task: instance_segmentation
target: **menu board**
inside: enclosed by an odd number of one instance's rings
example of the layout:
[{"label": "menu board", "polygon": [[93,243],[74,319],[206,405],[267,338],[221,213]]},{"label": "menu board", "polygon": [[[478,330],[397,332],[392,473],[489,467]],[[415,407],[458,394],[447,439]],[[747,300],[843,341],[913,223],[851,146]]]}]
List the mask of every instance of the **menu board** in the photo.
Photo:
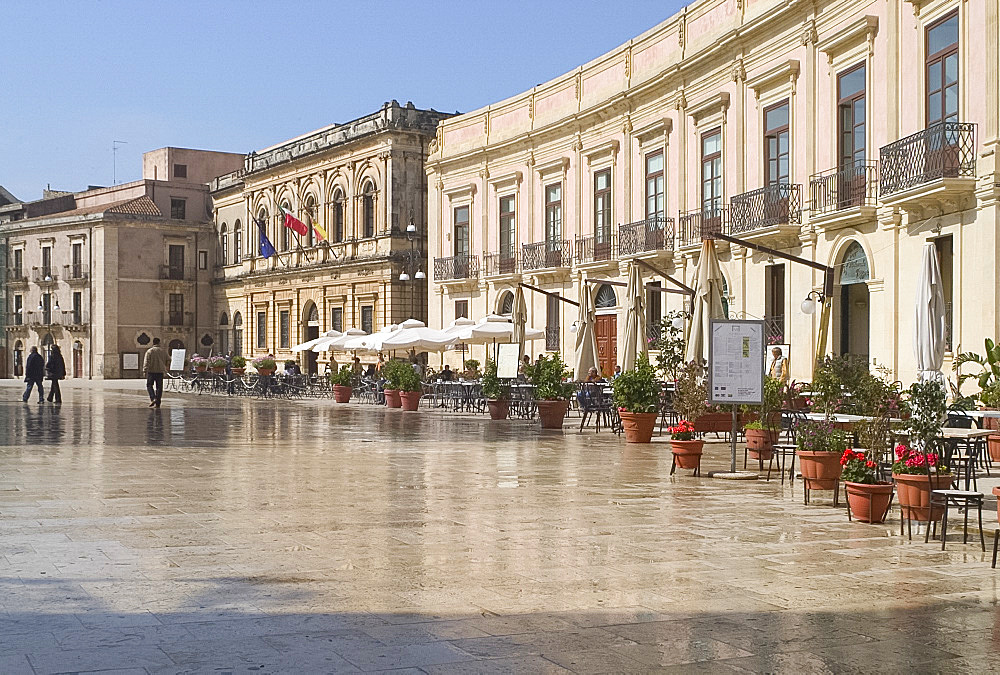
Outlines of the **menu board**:
[{"label": "menu board", "polygon": [[515,343],[498,345],[497,366],[497,377],[512,379],[518,377],[518,365],[519,345]]},{"label": "menu board", "polygon": [[186,354],[186,349],[173,349],[171,353],[170,371],[183,371]]},{"label": "menu board", "polygon": [[764,373],[764,322],[751,320],[712,320],[710,331],[708,384],[709,388],[709,402],[715,404],[761,404],[763,397]]}]

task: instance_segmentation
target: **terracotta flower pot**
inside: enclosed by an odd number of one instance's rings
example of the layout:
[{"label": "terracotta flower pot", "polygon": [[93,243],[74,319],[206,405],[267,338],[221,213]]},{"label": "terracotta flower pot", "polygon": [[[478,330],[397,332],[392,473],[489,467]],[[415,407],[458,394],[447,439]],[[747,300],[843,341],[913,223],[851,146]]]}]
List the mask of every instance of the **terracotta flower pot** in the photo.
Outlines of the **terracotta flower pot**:
[{"label": "terracotta flower pot", "polygon": [[508,418],[509,412],[509,401],[501,399],[488,399],[487,404],[491,421],[492,420],[504,420]]},{"label": "terracotta flower pot", "polygon": [[770,429],[745,429],[747,446],[750,458],[756,460],[770,460],[773,454],[773,445],[777,440],[778,432]]},{"label": "terracotta flower pot", "polygon": [[196,366],[196,372],[202,373],[207,371],[207,365],[200,365]]},{"label": "terracotta flower pot", "polygon": [[732,426],[732,418],[731,413],[707,413],[696,418],[693,423],[696,431],[701,433],[710,432],[726,432],[731,430]]},{"label": "terracotta flower pot", "polygon": [[211,369],[214,374],[223,374],[225,371],[225,366],[220,366],[222,367],[212,367]]},{"label": "terracotta flower pot", "polygon": [[385,403],[388,408],[402,408],[402,402],[399,390],[385,389],[384,391]]},{"label": "terracotta flower pot", "polygon": [[893,484],[866,484],[850,482],[845,482],[849,506],[854,520],[870,523],[882,523],[886,518],[893,491]]},{"label": "terracotta flower pot", "polygon": [[352,386],[334,385],[333,390],[335,402],[340,403],[349,403],[352,392]]},{"label": "terracotta flower pot", "polygon": [[245,368],[234,368],[236,367],[232,368],[232,372],[234,375],[241,376],[245,374]]},{"label": "terracotta flower pot", "polygon": [[[982,420],[983,424],[983,428],[987,429],[996,430],[1000,429],[1000,419],[993,417],[983,417]],[[995,410],[995,408],[984,408],[984,410]]]},{"label": "terracotta flower pot", "polygon": [[696,439],[698,440],[671,440],[671,449],[677,466],[684,469],[696,469],[699,465],[703,450],[704,440]]},{"label": "terracotta flower pot", "polygon": [[932,490],[949,489],[953,478],[949,475],[936,475],[929,480],[927,475],[893,474],[893,478],[896,483],[898,496],[903,518],[924,522],[941,520],[944,512],[943,506],[930,509],[930,494]]},{"label": "terracotta flower pot", "polygon": [[403,410],[408,411],[417,411],[419,407],[419,403],[423,392],[417,391],[400,391],[399,395],[400,397]]},{"label": "terracotta flower pot", "polygon": [[[989,455],[992,461],[996,462],[1000,462],[1000,434],[994,434],[987,437],[987,447]],[[989,418],[984,418],[988,420]]]},{"label": "terracotta flower pot", "polygon": [[650,443],[655,424],[659,414],[654,412],[648,413],[632,413],[620,410],[619,414],[622,421],[626,442],[633,443]]},{"label": "terracotta flower pot", "polygon": [[537,405],[541,428],[546,429],[561,429],[563,425],[563,421],[569,406],[569,400],[538,400]]},{"label": "terracotta flower pot", "polygon": [[260,376],[270,376],[274,374],[276,368],[260,368],[256,370]]},{"label": "terracotta flower pot", "polygon": [[836,489],[842,470],[840,463],[841,453],[837,452],[818,452],[798,450],[797,455],[800,461],[800,470],[806,486],[809,490],[832,490]]}]

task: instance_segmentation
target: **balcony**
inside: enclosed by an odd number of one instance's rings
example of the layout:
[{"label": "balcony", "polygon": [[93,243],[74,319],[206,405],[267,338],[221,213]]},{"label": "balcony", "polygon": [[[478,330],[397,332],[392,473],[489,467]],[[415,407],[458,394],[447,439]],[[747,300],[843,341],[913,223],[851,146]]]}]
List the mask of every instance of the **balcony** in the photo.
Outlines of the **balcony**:
[{"label": "balcony", "polygon": [[27,284],[27,276],[22,268],[9,268],[6,273],[6,283],[11,286]]},{"label": "balcony", "polygon": [[675,220],[671,218],[659,217],[653,217],[643,220],[619,226],[618,243],[618,251],[620,257],[656,252],[673,252],[674,245]]},{"label": "balcony", "polygon": [[194,280],[195,276],[195,271],[193,267],[184,267],[172,265],[161,265],[159,272],[159,280],[182,281],[189,282]]},{"label": "balcony", "polygon": [[571,267],[572,261],[571,241],[567,240],[550,240],[546,241],[522,245],[522,270],[529,271],[559,270]]},{"label": "balcony", "polygon": [[560,347],[560,334],[561,332],[559,326],[546,326],[545,331],[545,347],[546,351],[559,351]]},{"label": "balcony", "polygon": [[900,206],[907,209],[928,206],[939,206],[940,202],[953,202],[952,206],[957,208],[964,197],[973,194],[975,187],[975,169],[976,127],[974,123],[942,122],[882,147],[880,151],[880,194],[882,203],[887,206]]},{"label": "balcony", "polygon": [[463,255],[434,259],[434,281],[447,281],[477,279],[480,273],[478,256]]},{"label": "balcony", "polygon": [[614,239],[609,228],[599,236],[593,235],[575,238],[575,259],[578,266],[592,263],[605,263],[612,262],[617,264],[614,248]]},{"label": "balcony", "polygon": [[731,199],[730,208],[729,232],[732,236],[744,238],[748,240],[772,240],[777,244],[786,243],[793,238],[797,238],[801,223],[801,184],[775,183],[762,188],[736,195]]},{"label": "balcony", "polygon": [[851,226],[874,219],[877,205],[879,175],[877,162],[858,161],[838,169],[831,169],[811,176],[809,186],[810,221],[815,227],[826,228]]},{"label": "balcony", "polygon": [[86,283],[89,279],[89,270],[87,264],[77,263],[64,265],[63,280],[70,284]]},{"label": "balcony", "polygon": [[182,330],[189,328],[193,326],[193,312],[165,311],[161,313],[161,326],[169,329]]},{"label": "balcony", "polygon": [[519,270],[517,255],[513,252],[507,253],[492,253],[484,255],[484,276],[493,277],[518,274]]},{"label": "balcony", "polygon": [[62,325],[71,332],[84,330],[89,324],[89,317],[87,313],[82,310],[64,310],[62,313]]},{"label": "balcony", "polygon": [[727,206],[718,206],[712,208],[695,210],[680,214],[679,219],[679,232],[680,236],[679,247],[684,248],[699,248],[704,238],[710,238],[713,233],[729,234],[729,214]]},{"label": "balcony", "polygon": [[26,316],[25,323],[30,326],[41,327],[46,327],[59,324],[58,316],[61,313],[50,310],[46,311],[41,311],[25,312]]},{"label": "balcony", "polygon": [[764,317],[764,327],[766,344],[771,345],[777,345],[786,344],[785,337],[785,328],[784,315],[773,315]]},{"label": "balcony", "polygon": [[51,284],[55,282],[58,276],[55,271],[55,270],[49,267],[42,267],[40,268],[36,267],[32,269],[32,281],[38,284]]},{"label": "balcony", "polygon": [[6,326],[7,330],[12,331],[22,329],[26,327],[25,318],[26,318],[23,313],[15,312],[9,312],[6,316]]}]

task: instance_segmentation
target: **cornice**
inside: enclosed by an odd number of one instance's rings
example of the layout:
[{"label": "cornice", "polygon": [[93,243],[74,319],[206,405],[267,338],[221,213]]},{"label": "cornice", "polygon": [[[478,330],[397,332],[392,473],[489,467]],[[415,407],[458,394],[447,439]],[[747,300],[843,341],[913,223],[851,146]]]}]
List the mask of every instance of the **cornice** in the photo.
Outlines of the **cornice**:
[{"label": "cornice", "polygon": [[589,163],[597,159],[606,155],[616,155],[619,149],[619,142],[616,138],[611,140],[582,151],[582,154]]},{"label": "cornice", "polygon": [[871,43],[878,31],[878,16],[866,15],[817,42],[815,47],[827,56],[829,62],[832,62],[836,55],[848,48],[866,40]]},{"label": "cornice", "polygon": [[697,104],[688,107],[686,112],[693,118],[697,120],[699,118],[709,114],[721,112],[729,108],[730,102],[730,93],[722,91],[715,95]]},{"label": "cornice", "polygon": [[489,185],[493,187],[494,191],[510,186],[517,186],[522,182],[523,176],[522,171],[514,171],[512,172],[503,174],[488,180]]},{"label": "cornice", "polygon": [[753,90],[756,97],[759,99],[761,92],[778,84],[793,83],[797,78],[800,72],[800,64],[798,60],[794,59],[790,59],[785,62],[769,69],[753,77],[747,79],[746,83],[747,87]]}]

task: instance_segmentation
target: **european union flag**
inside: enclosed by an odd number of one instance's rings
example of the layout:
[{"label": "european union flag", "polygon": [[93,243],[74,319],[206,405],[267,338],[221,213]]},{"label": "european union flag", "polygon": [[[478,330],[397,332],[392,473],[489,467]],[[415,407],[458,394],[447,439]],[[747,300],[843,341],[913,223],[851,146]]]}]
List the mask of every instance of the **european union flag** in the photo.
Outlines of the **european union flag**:
[{"label": "european union flag", "polygon": [[276,254],[276,250],[266,234],[265,226],[264,222],[258,219],[255,219],[259,232],[259,249],[260,255],[266,259]]}]

